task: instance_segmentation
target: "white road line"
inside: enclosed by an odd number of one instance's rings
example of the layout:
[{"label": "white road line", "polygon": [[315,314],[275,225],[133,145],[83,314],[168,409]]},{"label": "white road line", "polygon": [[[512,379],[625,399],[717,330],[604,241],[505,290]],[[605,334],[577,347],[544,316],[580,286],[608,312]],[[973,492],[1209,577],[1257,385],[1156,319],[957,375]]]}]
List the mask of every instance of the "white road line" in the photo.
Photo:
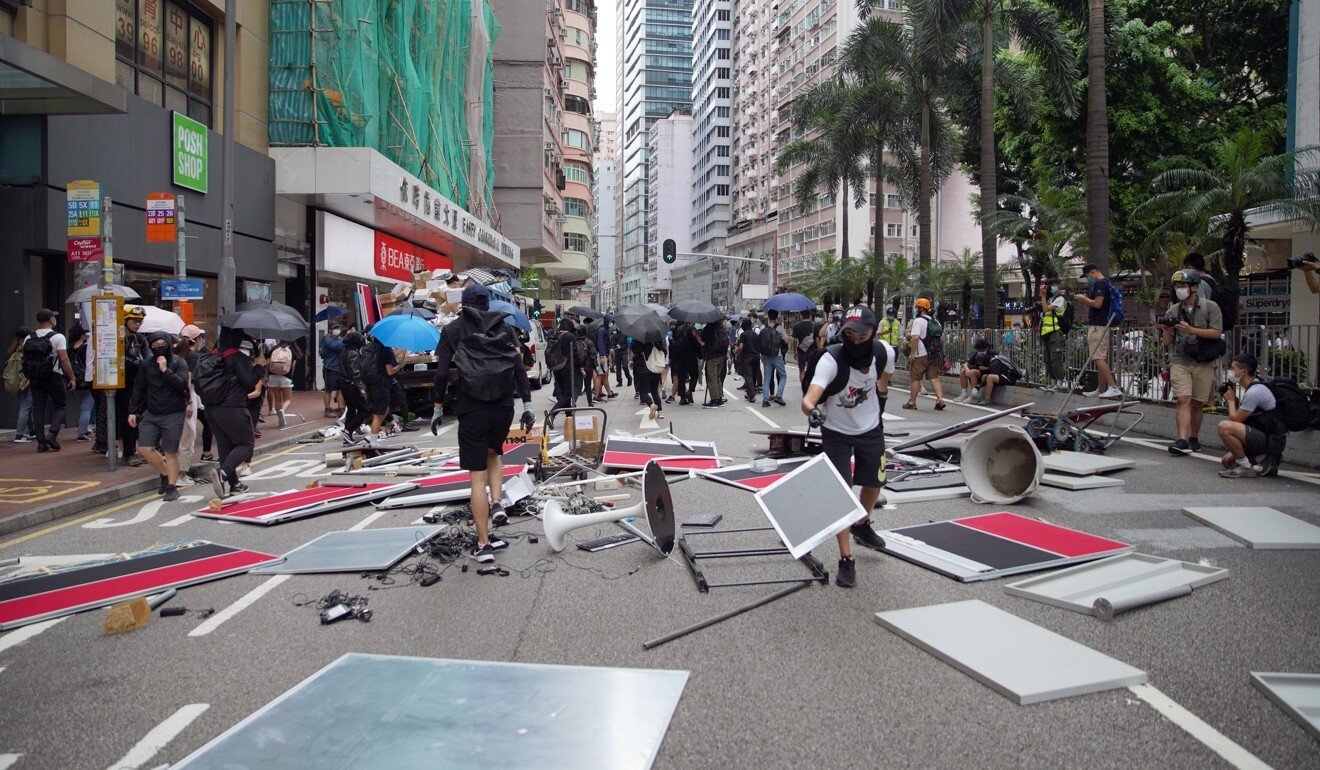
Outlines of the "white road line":
[{"label": "white road line", "polygon": [[16,754],[0,754],[0,770],[7,770],[12,767],[24,755],[20,753]]},{"label": "white road line", "polygon": [[184,706],[150,731],[121,759],[110,767],[110,770],[137,770],[147,763],[196,719],[210,708],[210,704],[198,703]]},{"label": "white road line", "polygon": [[1169,720],[1202,743],[1231,765],[1242,770],[1251,769],[1269,770],[1269,766],[1242,747],[1190,712],[1150,684],[1132,685],[1128,689]]},{"label": "white road line", "polygon": [[377,520],[388,513],[388,510],[377,510],[369,515],[353,526],[349,527],[347,531],[359,531],[365,529]]},{"label": "white road line", "polygon": [[293,576],[285,574],[273,576],[227,607],[223,609],[205,621],[188,633],[189,637],[197,637],[209,634],[222,624],[233,617],[287,580]]},{"label": "white road line", "polygon": [[760,412],[753,406],[746,406],[746,410],[770,426],[775,429],[782,429],[780,425],[771,420]]},{"label": "white road line", "polygon": [[0,667],[0,674],[1,672],[2,674],[5,669],[5,667]]},{"label": "white road line", "polygon": [[175,519],[160,524],[161,527],[174,527],[179,526],[193,520],[196,518],[191,514],[186,514]]},{"label": "white road line", "polygon": [[[1313,484],[1320,485],[1320,478],[1314,474],[1284,470],[1280,470],[1277,475]],[[1121,440],[1141,446],[1158,450],[1167,450],[1167,444],[1158,441],[1125,436]],[[1219,455],[1215,455],[1204,453],[1191,453],[1189,456],[1208,461],[1218,463],[1220,459]]]},{"label": "white road line", "polygon": [[[0,636],[0,652],[4,652],[40,634],[66,618],[60,617],[25,626]],[[0,770],[3,770],[3,765],[0,765]]]}]

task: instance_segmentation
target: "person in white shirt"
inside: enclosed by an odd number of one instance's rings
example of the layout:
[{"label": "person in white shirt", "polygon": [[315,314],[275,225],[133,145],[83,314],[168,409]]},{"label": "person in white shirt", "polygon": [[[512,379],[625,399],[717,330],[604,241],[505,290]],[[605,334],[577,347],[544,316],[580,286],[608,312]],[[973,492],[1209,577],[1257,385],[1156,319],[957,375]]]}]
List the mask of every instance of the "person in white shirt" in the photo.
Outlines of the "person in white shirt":
[{"label": "person in white shirt", "polygon": [[38,327],[22,345],[24,374],[29,378],[32,397],[32,423],[37,434],[38,452],[60,451],[58,435],[65,422],[67,398],[66,394],[75,388],[75,380],[67,349],[67,337],[53,329],[58,315],[55,311],[43,308],[36,313]]},{"label": "person in white shirt", "polygon": [[[927,349],[928,330],[931,337],[938,337],[939,321],[933,321],[937,326],[931,332],[931,319],[932,305],[931,300],[923,297],[913,301],[918,316],[912,321],[908,331],[909,341],[908,361],[910,378],[910,396],[902,408],[914,410],[918,408],[916,400],[925,380],[931,381],[936,397],[935,410],[942,410],[946,407],[940,377],[942,362],[939,351]],[[932,339],[932,347],[936,342]]]},{"label": "person in white shirt", "polygon": [[818,359],[800,406],[812,427],[820,427],[824,452],[846,482],[861,487],[860,502],[868,515],[837,536],[841,559],[835,581],[841,587],[856,586],[855,564],[851,554],[850,535],[863,545],[880,551],[885,544],[870,526],[869,513],[880,499],[885,455],[882,417],[894,366],[895,351],[888,343],[874,339],[878,324],[875,315],[868,307],[858,305],[848,309],[841,319],[842,342],[828,347]]}]

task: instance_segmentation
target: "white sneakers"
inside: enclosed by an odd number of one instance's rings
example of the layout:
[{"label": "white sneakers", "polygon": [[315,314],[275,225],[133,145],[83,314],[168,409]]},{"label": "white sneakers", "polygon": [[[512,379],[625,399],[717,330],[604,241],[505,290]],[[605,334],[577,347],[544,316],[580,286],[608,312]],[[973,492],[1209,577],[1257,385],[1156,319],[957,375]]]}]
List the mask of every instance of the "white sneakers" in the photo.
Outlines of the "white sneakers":
[{"label": "white sneakers", "polygon": [[1107,399],[1112,398],[1116,398],[1122,396],[1123,394],[1121,390],[1115,387],[1111,387],[1103,392],[1098,394],[1098,397]]}]

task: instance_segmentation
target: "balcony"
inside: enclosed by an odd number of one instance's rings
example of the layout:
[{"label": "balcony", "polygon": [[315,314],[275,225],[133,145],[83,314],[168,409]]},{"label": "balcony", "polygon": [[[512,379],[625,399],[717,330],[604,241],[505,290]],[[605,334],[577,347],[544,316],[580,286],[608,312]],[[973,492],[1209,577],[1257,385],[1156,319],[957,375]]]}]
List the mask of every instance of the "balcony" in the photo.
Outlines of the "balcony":
[{"label": "balcony", "polygon": [[550,277],[562,282],[571,282],[584,280],[592,275],[590,260],[586,253],[564,250],[562,254],[562,261],[558,263],[550,263],[538,265],[538,268],[544,272]]}]

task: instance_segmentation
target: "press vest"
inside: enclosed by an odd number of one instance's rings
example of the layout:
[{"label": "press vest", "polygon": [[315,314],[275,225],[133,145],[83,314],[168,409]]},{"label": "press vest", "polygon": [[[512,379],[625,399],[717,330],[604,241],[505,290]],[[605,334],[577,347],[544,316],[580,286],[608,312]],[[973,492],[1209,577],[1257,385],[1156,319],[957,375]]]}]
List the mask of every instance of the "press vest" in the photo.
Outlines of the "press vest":
[{"label": "press vest", "polygon": [[1041,321],[1040,334],[1043,337],[1056,332],[1060,330],[1060,318],[1063,313],[1069,312],[1069,307],[1065,298],[1063,311],[1057,311],[1052,308],[1049,312],[1043,314]]},{"label": "press vest", "polygon": [[880,339],[894,345],[898,345],[901,338],[901,326],[896,319],[890,318],[886,318],[880,327]]}]

